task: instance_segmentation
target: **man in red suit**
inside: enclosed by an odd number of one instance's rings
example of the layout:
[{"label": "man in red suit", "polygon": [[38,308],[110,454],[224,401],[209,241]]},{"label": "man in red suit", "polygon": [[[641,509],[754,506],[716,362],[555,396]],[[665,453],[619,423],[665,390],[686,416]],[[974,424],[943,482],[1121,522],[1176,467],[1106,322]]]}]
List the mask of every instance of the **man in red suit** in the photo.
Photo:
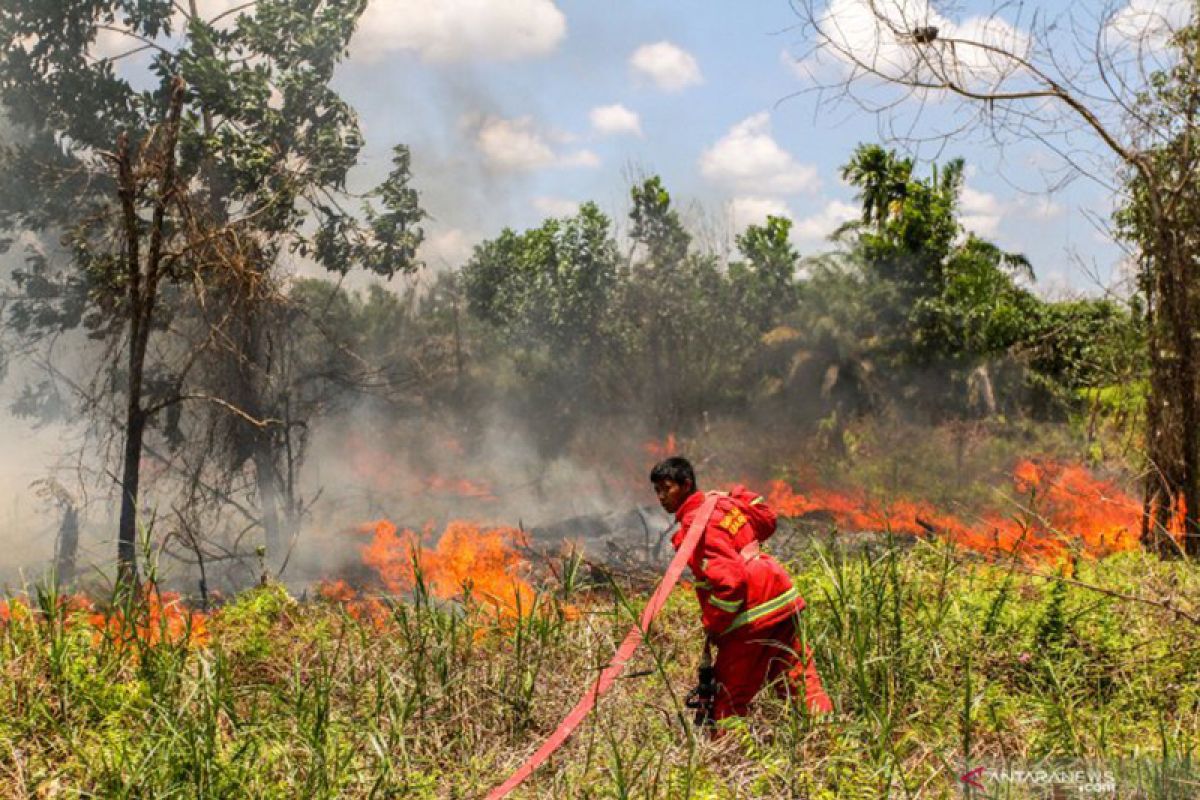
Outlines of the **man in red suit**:
[{"label": "man in red suit", "polygon": [[[823,688],[810,651],[798,640],[797,615],[806,606],[785,570],[758,546],[775,532],[776,516],[762,497],[739,486],[719,497],[689,562],[700,607],[702,624],[709,641],[718,648],[714,666],[717,688],[712,710],[712,720],[745,715],[752,699],[764,685],[774,682],[783,694],[803,695],[807,708],[814,713],[828,713],[833,707]],[[692,464],[682,457],[671,457],[654,466],[650,478],[662,507],[680,523],[672,543],[677,550],[707,496],[698,490]]]}]

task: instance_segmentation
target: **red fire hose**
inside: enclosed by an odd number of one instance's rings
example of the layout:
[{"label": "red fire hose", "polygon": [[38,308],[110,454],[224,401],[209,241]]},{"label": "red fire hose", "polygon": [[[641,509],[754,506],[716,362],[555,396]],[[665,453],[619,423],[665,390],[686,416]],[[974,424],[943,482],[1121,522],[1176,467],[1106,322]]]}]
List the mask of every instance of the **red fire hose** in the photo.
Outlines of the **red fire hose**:
[{"label": "red fire hose", "polygon": [[695,517],[661,581],[645,607],[638,623],[629,632],[592,686],[539,749],[528,759],[501,785],[487,795],[487,800],[499,800],[507,795],[527,778],[559,748],[594,707],[600,697],[608,691],[644,637],[651,623],[661,610],[682,572],[709,520],[719,497],[717,492],[709,494]]}]

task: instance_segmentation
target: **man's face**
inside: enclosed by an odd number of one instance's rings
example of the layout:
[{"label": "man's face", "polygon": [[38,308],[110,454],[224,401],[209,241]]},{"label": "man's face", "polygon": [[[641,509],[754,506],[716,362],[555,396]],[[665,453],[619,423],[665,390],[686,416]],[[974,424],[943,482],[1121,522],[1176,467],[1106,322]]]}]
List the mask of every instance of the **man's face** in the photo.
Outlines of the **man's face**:
[{"label": "man's face", "polygon": [[663,509],[670,514],[674,514],[691,492],[691,483],[686,481],[682,484],[670,479],[664,479],[653,483],[657,497]]}]

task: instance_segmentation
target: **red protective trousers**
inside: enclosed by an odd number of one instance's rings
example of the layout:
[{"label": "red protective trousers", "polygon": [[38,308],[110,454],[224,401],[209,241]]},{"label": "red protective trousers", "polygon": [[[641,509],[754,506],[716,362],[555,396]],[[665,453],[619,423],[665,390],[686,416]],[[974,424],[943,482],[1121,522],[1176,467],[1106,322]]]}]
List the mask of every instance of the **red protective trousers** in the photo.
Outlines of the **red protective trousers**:
[{"label": "red protective trousers", "polygon": [[718,650],[714,665],[718,690],[713,709],[713,718],[717,720],[732,716],[745,716],[752,700],[765,685],[773,683],[781,697],[803,698],[807,709],[812,713],[826,713],[832,711],[832,704],[823,687],[814,662],[811,649],[803,646],[797,633],[795,615],[789,615],[772,624],[768,628],[740,637],[731,637],[725,641],[718,640]]}]

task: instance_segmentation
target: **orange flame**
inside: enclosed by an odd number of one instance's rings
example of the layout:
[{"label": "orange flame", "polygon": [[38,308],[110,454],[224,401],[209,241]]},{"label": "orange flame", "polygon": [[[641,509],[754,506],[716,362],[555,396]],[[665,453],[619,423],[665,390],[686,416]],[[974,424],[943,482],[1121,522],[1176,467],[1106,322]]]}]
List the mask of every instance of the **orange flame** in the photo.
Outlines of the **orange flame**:
[{"label": "orange flame", "polygon": [[[65,624],[70,628],[84,623],[94,629],[93,644],[98,644],[107,637],[122,649],[136,642],[153,646],[162,643],[185,643],[189,646],[202,646],[208,643],[207,615],[186,608],[179,594],[159,591],[153,584],[148,584],[141,589],[142,595],[138,602],[145,603],[145,609],[138,612],[133,622],[128,622],[120,609],[98,611],[93,603],[83,595],[62,595],[57,600],[57,605],[63,612]],[[37,619],[42,614],[42,610],[31,607],[27,598],[16,597],[9,600],[0,600],[0,626],[17,622]]]},{"label": "orange flame", "polygon": [[929,502],[903,499],[887,504],[872,503],[863,492],[844,493],[818,487],[800,494],[782,481],[771,482],[770,501],[779,513],[792,516],[822,513],[830,515],[839,527],[858,530],[889,531],[902,535],[943,535],[964,546],[983,552],[1003,551],[1018,554],[1029,560],[1063,560],[1076,548],[1093,557],[1137,548],[1141,517],[1141,505],[1112,482],[1097,478],[1080,465],[1024,460],[1013,469],[1013,482],[1020,509],[1016,514],[1004,514],[995,510],[984,511],[973,524],[939,510]]},{"label": "orange flame", "polygon": [[672,432],[667,434],[666,438],[661,442],[652,440],[643,444],[643,448],[647,455],[654,459],[656,462],[678,454],[678,448],[675,434]]},{"label": "orange flame", "polygon": [[97,630],[93,640],[97,643],[106,636],[121,648],[137,642],[153,646],[162,643],[178,644],[184,643],[190,646],[203,646],[208,643],[207,616],[201,612],[187,609],[178,593],[161,591],[151,583],[143,587],[141,602],[146,604],[145,611],[137,614],[137,618],[131,621],[126,619],[124,613],[118,609],[103,613],[92,613],[89,617],[90,624]]},{"label": "orange flame", "polygon": [[421,481],[426,492],[434,494],[444,494],[489,501],[497,500],[490,487],[486,482],[469,480],[461,478],[457,479],[446,478],[441,476],[431,476]]},{"label": "orange flame", "polygon": [[[462,478],[449,478],[437,475],[427,476],[415,475],[395,458],[394,454],[359,434],[351,434],[347,440],[350,470],[357,482],[382,492],[398,492],[409,496],[418,495],[437,495],[466,498],[490,502],[497,499],[490,485],[485,481]],[[441,447],[454,455],[462,455],[463,446],[454,440],[448,440]]]},{"label": "orange flame", "polygon": [[523,540],[523,534],[517,529],[506,527],[483,529],[473,523],[451,521],[433,549],[422,546],[419,536],[410,530],[399,531],[389,520],[381,520],[365,528],[373,535],[371,541],[362,548],[364,562],[377,571],[385,587],[393,593],[407,592],[416,588],[419,576],[424,586],[435,596],[447,599],[467,595],[490,606],[507,619],[529,613],[532,608],[535,594],[531,586],[517,575],[523,561],[513,545]]},{"label": "orange flame", "polygon": [[356,620],[370,625],[378,631],[386,628],[390,619],[389,608],[378,598],[360,594],[343,579],[321,581],[317,588],[318,596],[327,601],[344,607],[349,615]]}]

